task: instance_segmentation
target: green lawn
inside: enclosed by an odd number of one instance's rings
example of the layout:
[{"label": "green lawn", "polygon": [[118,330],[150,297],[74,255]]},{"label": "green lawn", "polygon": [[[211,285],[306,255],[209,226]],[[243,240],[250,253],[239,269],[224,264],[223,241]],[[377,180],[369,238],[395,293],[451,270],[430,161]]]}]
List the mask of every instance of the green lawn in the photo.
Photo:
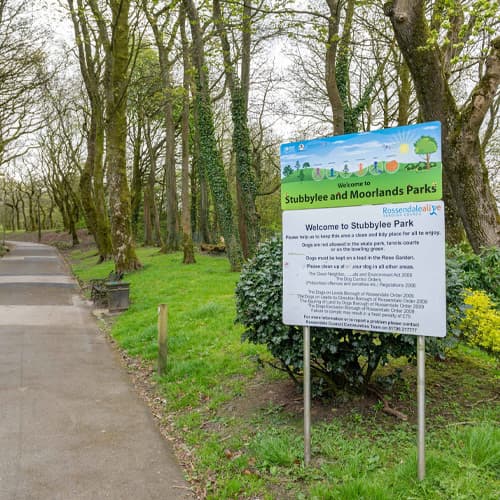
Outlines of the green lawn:
[{"label": "green lawn", "polygon": [[[131,285],[131,308],[113,320],[111,334],[123,350],[152,368],[149,372],[161,405],[161,419],[173,433],[184,462],[191,463],[186,473],[200,495],[208,498],[325,499],[495,499],[500,497],[500,436],[498,402],[498,362],[475,349],[461,347],[450,354],[445,363],[429,359],[427,365],[427,477],[422,483],[416,480],[416,436],[415,367],[398,361],[393,364],[402,370],[403,377],[386,394],[390,404],[409,415],[406,422],[383,413],[381,403],[367,397],[344,396],[328,402],[315,402],[313,406],[312,465],[306,469],[303,464],[301,397],[283,375],[257,361],[268,358],[263,348],[240,342],[242,327],[235,325],[234,287],[239,275],[230,272],[226,258],[197,255],[197,265],[181,265],[181,254],[161,255],[154,248],[137,250],[145,268],[124,277]],[[157,351],[157,307],[161,302],[169,305],[168,373],[159,379],[155,374]],[[107,275],[112,269],[112,263],[96,264],[95,252],[74,252],[70,256],[75,274],[83,281]]]}]

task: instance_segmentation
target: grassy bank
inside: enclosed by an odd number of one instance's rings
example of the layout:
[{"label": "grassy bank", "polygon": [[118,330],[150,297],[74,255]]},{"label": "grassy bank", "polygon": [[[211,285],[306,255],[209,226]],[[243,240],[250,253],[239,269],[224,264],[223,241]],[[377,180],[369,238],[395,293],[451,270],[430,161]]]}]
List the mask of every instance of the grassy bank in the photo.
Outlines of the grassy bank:
[{"label": "grassy bank", "polygon": [[[382,389],[389,405],[408,418],[403,420],[385,413],[383,404],[377,396],[341,396],[332,401],[314,402],[313,407],[313,460],[310,468],[303,467],[302,418],[301,395],[284,376],[258,361],[268,357],[263,349],[240,341],[242,328],[234,323],[234,287],[239,275],[230,272],[226,258],[197,256],[197,265],[182,266],[180,254],[161,255],[154,249],[138,249],[145,269],[125,276],[131,284],[131,308],[115,319],[111,327],[111,335],[130,357],[128,365],[133,376],[138,377],[156,416],[164,430],[175,439],[177,452],[199,496],[210,498],[256,498],[379,499],[438,498],[491,499],[500,497],[500,439],[498,401],[498,365],[494,359],[476,350],[462,347],[452,352],[444,363],[429,359],[427,366],[427,477],[422,483],[416,480],[416,436],[415,367],[398,361],[382,370],[379,375],[389,375],[398,367],[403,377]],[[158,303],[167,303],[169,311],[168,371],[164,378],[155,376]],[[106,276],[112,268],[112,263],[96,264],[95,252],[73,251],[70,256],[75,274],[83,281]]]}]

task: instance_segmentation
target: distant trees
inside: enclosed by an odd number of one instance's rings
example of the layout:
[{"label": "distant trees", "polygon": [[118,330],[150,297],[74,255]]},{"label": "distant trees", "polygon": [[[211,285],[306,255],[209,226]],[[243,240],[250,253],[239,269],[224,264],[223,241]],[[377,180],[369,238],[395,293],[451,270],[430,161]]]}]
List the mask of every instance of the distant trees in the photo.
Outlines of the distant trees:
[{"label": "distant trees", "polygon": [[[44,115],[44,126],[39,135],[39,143],[37,160],[48,193],[61,214],[64,229],[68,231],[72,238],[73,245],[77,245],[79,241],[77,231],[77,226],[82,213],[82,206],[79,185],[82,168],[80,163],[83,153],[85,140],[79,114],[74,112],[79,104],[78,96],[70,87],[69,82],[61,82],[54,79],[51,84],[46,86],[44,97],[46,108]],[[73,96],[72,100],[66,99],[69,95]]]},{"label": "distant trees", "polygon": [[[279,163],[278,145],[282,142],[436,120],[442,123],[447,236],[450,242],[460,241],[465,233],[476,251],[482,246],[498,243],[498,214],[485,163],[487,157],[492,177],[497,169],[498,129],[499,42],[493,35],[498,26],[491,2],[395,0],[382,7],[376,2],[313,0],[298,3],[276,0],[230,2],[226,0],[168,2],[164,0],[69,0],[65,3],[74,34],[73,60],[80,69],[79,81],[71,83],[73,92],[42,95],[51,86],[43,33],[30,28],[32,1],[0,2],[0,168],[9,165],[9,216],[13,225],[34,227],[29,206],[37,200],[25,180],[13,179],[14,158],[22,156],[34,171],[43,169],[47,189],[41,197],[40,218],[50,221],[56,206],[66,229],[76,235],[75,227],[82,217],[97,243],[100,260],[114,258],[116,267],[125,270],[140,267],[134,244],[157,245],[164,251],[183,250],[183,262],[194,262],[194,244],[224,240],[231,269],[236,270],[253,254],[262,235],[280,230],[279,178],[293,175],[304,181],[309,162],[293,162],[283,168]],[[414,144],[415,152],[425,157],[428,169],[437,144],[424,137]],[[28,152],[37,138],[41,150],[36,163]],[[59,67],[62,80],[75,73]],[[51,207],[44,201],[50,193]]]},{"label": "distant trees", "polygon": [[0,60],[2,61],[0,71],[0,168],[6,164],[24,155],[33,145],[33,135],[42,125],[40,114],[41,90],[50,77],[46,64],[46,55],[44,49],[46,33],[33,27],[32,16],[36,15],[32,2],[25,0],[19,0],[15,2],[4,0],[0,2]]}]

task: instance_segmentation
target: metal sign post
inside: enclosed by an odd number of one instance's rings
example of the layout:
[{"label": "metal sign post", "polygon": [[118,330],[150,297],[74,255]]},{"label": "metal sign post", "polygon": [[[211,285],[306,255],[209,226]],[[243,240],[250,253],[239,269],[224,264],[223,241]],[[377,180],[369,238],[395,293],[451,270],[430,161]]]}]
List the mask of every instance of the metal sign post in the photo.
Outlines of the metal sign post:
[{"label": "metal sign post", "polygon": [[418,477],[419,481],[424,480],[425,476],[425,336],[417,336],[417,400],[418,422]]},{"label": "metal sign post", "polygon": [[309,465],[311,457],[311,420],[310,405],[311,401],[310,374],[310,327],[304,325],[303,329],[304,345],[303,376],[303,386],[304,408],[304,462],[305,466]]}]

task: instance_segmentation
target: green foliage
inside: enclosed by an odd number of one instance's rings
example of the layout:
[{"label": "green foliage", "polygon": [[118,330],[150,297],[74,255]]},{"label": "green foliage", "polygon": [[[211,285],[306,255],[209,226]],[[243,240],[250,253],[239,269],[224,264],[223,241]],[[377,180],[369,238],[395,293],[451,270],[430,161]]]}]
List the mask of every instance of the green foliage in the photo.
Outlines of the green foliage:
[{"label": "green foliage", "polygon": [[463,245],[448,248],[448,258],[447,263],[455,268],[457,279],[461,281],[462,293],[467,289],[478,290],[482,290],[489,294],[494,301],[500,302],[500,249],[496,247],[486,248],[482,250],[479,254],[475,254],[469,246]]},{"label": "green foliage", "polygon": [[[237,320],[247,328],[242,338],[256,344],[264,344],[270,352],[280,362],[280,368],[287,372],[296,382],[301,375],[303,360],[302,328],[282,324],[282,246],[280,238],[275,237],[261,245],[254,259],[245,266],[242,272],[236,290],[237,306]],[[387,363],[390,357],[415,356],[415,338],[410,336],[328,328],[311,328],[311,364],[313,375],[313,383],[316,393],[333,393],[346,389],[358,390],[366,387],[378,365]]]},{"label": "green foliage", "polygon": [[[443,347],[448,347],[454,345],[462,335],[462,322],[470,305],[464,302],[469,290],[485,291],[494,302],[498,303],[500,299],[500,284],[498,278],[500,274],[500,249],[494,247],[485,249],[479,254],[475,254],[468,245],[458,245],[447,249],[446,273],[447,283],[447,316],[448,336],[443,343]],[[486,313],[483,326],[490,323],[491,313]],[[476,320],[480,321],[476,311]],[[487,334],[487,338],[491,340],[491,335]]]},{"label": "green foliage", "polygon": [[257,435],[251,445],[252,452],[257,456],[260,467],[269,468],[275,466],[289,466],[299,462],[302,457],[303,451],[303,443],[301,438],[294,433],[287,429],[275,429],[271,428],[269,430]]},{"label": "green foliage", "polygon": [[467,294],[464,301],[466,305],[471,306],[465,312],[465,316],[460,324],[461,331],[468,343],[475,345],[495,355],[500,356],[500,314],[494,303],[485,292],[479,291],[474,291]]}]

